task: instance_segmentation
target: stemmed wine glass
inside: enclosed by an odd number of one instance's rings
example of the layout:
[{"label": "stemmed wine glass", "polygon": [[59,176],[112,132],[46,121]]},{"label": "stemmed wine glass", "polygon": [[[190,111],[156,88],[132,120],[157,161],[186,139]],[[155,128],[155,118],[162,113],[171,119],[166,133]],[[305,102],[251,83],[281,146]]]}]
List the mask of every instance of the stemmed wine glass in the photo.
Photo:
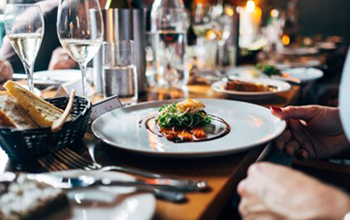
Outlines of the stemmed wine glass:
[{"label": "stemmed wine glass", "polygon": [[7,35],[12,46],[18,55],[22,62],[26,73],[28,82],[29,89],[32,93],[34,90],[33,77],[34,65],[36,57],[40,48],[44,33],[44,20],[42,12],[39,6],[34,4],[7,4],[5,7],[5,27]]},{"label": "stemmed wine glass", "polygon": [[87,65],[98,51],[103,42],[103,36],[104,30],[101,10],[98,0],[60,0],[58,12],[57,27],[58,36],[62,45],[67,51],[70,56],[79,64],[82,74],[83,95],[87,97],[87,90],[86,71]]},{"label": "stemmed wine glass", "polygon": [[226,42],[230,35],[232,26],[233,19],[233,15],[234,11],[232,7],[228,6],[223,6],[222,4],[218,4],[218,5],[213,6],[212,13],[212,21],[213,31],[215,34],[215,38],[218,46],[218,50],[219,54],[218,59],[219,68],[223,69],[224,46]]}]

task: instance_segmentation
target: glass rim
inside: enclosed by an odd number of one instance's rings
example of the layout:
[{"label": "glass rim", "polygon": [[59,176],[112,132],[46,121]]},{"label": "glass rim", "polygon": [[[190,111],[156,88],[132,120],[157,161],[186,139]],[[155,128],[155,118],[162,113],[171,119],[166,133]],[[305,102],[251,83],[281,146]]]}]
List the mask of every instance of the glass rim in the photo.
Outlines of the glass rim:
[{"label": "glass rim", "polygon": [[119,51],[130,50],[134,50],[135,46],[134,40],[121,40],[123,41],[114,42],[110,42],[104,41],[102,45],[104,49],[109,48],[114,48]]},{"label": "glass rim", "polygon": [[134,40],[123,40],[116,42],[111,42],[105,41],[104,40],[103,45],[109,45],[113,46],[120,45],[132,45],[136,44],[134,42]]}]

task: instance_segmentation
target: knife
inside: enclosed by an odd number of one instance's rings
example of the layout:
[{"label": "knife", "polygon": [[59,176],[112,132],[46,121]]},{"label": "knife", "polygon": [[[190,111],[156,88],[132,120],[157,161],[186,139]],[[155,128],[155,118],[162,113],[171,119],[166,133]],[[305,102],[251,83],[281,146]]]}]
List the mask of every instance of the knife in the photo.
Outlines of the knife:
[{"label": "knife", "polygon": [[[207,186],[205,182],[198,182],[197,184],[193,184],[190,182],[183,182],[167,180],[159,179],[145,179],[147,180],[136,179],[133,181],[118,180],[114,180],[107,178],[96,178],[92,176],[84,175],[77,177],[62,177],[50,174],[27,174],[27,178],[46,183],[54,187],[59,188],[66,189],[70,189],[89,188],[101,186],[118,186],[135,187],[147,189],[148,188],[154,188],[162,190],[174,191],[181,192],[197,192],[205,190]],[[200,184],[200,186],[197,185]]]}]

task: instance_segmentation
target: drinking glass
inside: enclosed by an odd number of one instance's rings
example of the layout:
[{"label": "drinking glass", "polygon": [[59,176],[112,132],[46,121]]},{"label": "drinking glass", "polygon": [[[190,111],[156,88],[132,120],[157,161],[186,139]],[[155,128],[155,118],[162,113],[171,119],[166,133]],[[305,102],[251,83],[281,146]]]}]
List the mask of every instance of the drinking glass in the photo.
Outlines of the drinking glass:
[{"label": "drinking glass", "polygon": [[44,20],[42,12],[38,5],[30,4],[9,4],[5,6],[5,27],[8,38],[12,46],[18,55],[22,62],[26,73],[29,89],[32,93],[34,90],[33,76],[34,66],[35,60],[41,45],[44,33]]},{"label": "drinking glass", "polygon": [[133,41],[121,41],[117,43],[104,43],[103,48],[104,59],[103,74],[103,86],[104,94],[105,98],[115,95],[117,95],[124,106],[136,104],[138,97],[138,91],[137,72],[135,60],[134,43]]},{"label": "drinking glass", "polygon": [[60,0],[58,9],[57,28],[58,36],[62,45],[67,51],[70,56],[79,64],[82,74],[83,94],[87,97],[87,88],[86,71],[87,65],[98,51],[103,42],[103,36],[104,30],[101,10],[98,0]]},{"label": "drinking glass", "polygon": [[210,32],[212,28],[212,19],[211,15],[212,7],[209,3],[205,2],[198,2],[194,1],[192,8],[193,13],[192,14],[192,18],[191,23],[192,21],[192,27],[197,37],[200,42],[197,43],[202,43],[202,41],[207,40],[212,40],[214,39],[214,35]]},{"label": "drinking glass", "polygon": [[213,32],[215,33],[215,37],[218,47],[218,51],[219,51],[218,55],[218,60],[219,68],[223,68],[224,52],[224,46],[226,42],[230,35],[232,27],[233,19],[233,15],[234,11],[232,7],[228,6],[218,5],[214,5],[212,11],[212,20]]}]

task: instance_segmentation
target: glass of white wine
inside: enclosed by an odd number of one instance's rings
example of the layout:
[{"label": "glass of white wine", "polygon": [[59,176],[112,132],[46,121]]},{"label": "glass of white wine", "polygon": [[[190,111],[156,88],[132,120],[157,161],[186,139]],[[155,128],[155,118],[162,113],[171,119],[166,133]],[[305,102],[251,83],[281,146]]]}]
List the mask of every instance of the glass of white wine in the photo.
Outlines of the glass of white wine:
[{"label": "glass of white wine", "polygon": [[57,27],[58,36],[62,45],[67,51],[70,56],[79,64],[82,73],[83,95],[87,97],[87,90],[86,71],[87,65],[98,51],[103,42],[103,36],[104,30],[101,10],[98,0],[60,0],[58,12]]},{"label": "glass of white wine", "polygon": [[35,60],[41,45],[42,40],[44,35],[44,20],[42,12],[39,6],[34,4],[7,4],[5,7],[5,25],[7,36],[12,46],[18,55],[22,62],[26,73],[28,82],[29,89],[32,93],[34,90],[33,76],[34,66]]}]

